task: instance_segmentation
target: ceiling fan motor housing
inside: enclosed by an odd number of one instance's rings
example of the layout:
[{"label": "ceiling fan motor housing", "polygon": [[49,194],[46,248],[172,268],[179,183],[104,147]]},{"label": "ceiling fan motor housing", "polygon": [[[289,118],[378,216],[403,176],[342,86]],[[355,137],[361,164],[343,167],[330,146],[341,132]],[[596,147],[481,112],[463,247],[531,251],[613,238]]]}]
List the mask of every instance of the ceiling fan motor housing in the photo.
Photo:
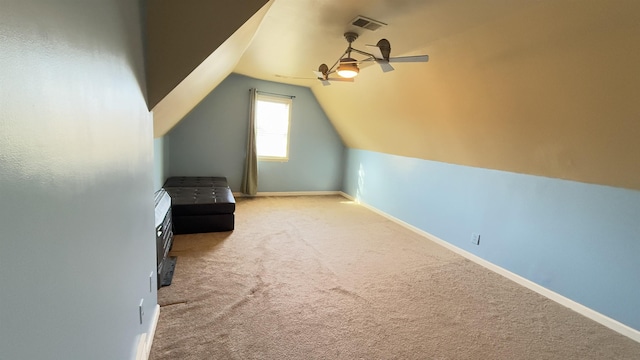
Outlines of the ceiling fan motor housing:
[{"label": "ceiling fan motor housing", "polygon": [[354,32],[348,32],[344,33],[344,35],[345,38],[350,44],[358,38],[358,34]]}]

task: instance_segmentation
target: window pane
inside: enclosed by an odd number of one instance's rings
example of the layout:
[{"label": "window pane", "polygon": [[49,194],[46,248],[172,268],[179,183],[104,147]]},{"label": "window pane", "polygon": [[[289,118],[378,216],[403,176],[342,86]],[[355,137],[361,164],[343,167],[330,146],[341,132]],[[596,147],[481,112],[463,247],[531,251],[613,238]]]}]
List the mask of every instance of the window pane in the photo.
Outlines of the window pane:
[{"label": "window pane", "polygon": [[259,99],[256,104],[256,143],[258,156],[263,157],[274,157],[287,158],[289,122],[290,118],[290,99],[285,100],[281,99],[265,100],[263,95],[263,99]]},{"label": "window pane", "polygon": [[286,157],[287,143],[286,135],[280,135],[258,134],[257,137],[257,151],[259,156],[274,157]]}]

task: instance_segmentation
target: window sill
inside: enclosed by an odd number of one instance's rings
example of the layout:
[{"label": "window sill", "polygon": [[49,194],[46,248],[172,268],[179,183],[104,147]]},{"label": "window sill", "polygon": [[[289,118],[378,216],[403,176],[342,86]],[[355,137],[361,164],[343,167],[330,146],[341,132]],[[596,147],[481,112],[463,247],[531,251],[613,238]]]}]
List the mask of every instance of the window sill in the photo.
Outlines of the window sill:
[{"label": "window sill", "polygon": [[273,162],[288,162],[288,157],[258,157],[258,161]]}]

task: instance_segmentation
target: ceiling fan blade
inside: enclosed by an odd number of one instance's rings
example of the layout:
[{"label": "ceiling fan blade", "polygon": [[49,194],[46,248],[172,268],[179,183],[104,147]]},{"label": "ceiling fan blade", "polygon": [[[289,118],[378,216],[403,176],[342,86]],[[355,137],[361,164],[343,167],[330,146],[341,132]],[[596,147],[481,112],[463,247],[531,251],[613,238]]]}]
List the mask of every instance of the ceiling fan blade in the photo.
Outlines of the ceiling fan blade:
[{"label": "ceiling fan blade", "polygon": [[397,57],[393,57],[389,59],[389,62],[428,62],[430,56],[426,55],[419,55],[417,56],[411,56]]},{"label": "ceiling fan blade", "polygon": [[321,82],[323,86],[328,86],[332,84],[327,80],[319,79]]},{"label": "ceiling fan blade", "polygon": [[390,65],[388,61],[384,60],[376,60],[376,61],[380,66],[383,72],[389,72],[394,70],[394,68]]},{"label": "ceiling fan blade", "polygon": [[384,59],[384,57],[379,47],[375,45],[366,45],[371,54],[377,59]]},{"label": "ceiling fan blade", "polygon": [[313,71],[314,75],[318,78],[324,78],[325,76],[322,72],[318,71]]}]

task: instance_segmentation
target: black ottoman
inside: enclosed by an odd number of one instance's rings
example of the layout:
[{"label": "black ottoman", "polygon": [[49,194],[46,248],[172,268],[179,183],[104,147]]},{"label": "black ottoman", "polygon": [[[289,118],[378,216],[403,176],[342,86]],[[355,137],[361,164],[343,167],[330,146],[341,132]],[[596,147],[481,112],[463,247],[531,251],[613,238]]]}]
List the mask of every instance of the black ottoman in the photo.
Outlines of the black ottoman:
[{"label": "black ottoman", "polygon": [[166,181],[163,187],[167,188],[168,187],[224,187],[228,188],[227,178],[223,177],[169,177]]},{"label": "black ottoman", "polygon": [[172,220],[175,234],[182,234],[212,232],[229,231],[234,230],[235,199],[224,177],[171,177],[165,183],[164,188],[171,197],[171,204]]}]

